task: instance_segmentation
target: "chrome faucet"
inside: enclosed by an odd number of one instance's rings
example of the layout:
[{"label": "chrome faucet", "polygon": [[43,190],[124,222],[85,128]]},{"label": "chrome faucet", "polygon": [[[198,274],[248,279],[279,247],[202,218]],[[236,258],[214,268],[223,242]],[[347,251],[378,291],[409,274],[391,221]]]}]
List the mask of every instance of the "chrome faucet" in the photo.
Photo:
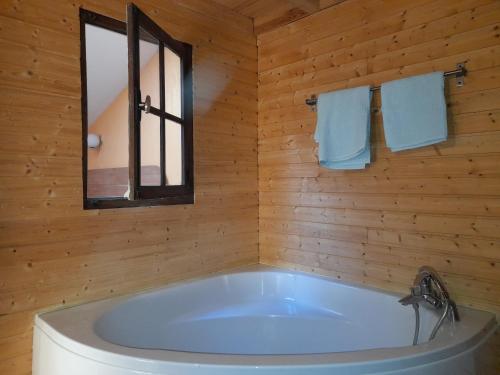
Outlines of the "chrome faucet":
[{"label": "chrome faucet", "polygon": [[437,310],[443,310],[443,312],[431,333],[429,340],[434,339],[437,332],[441,326],[446,317],[452,322],[460,320],[457,308],[455,302],[451,299],[448,291],[444,283],[436,271],[432,267],[426,266],[422,266],[419,270],[413,285],[410,289],[411,294],[398,301],[403,305],[413,305],[416,315],[416,324],[414,342],[415,346],[418,340],[419,320],[419,315],[418,311],[419,303],[424,302],[430,305]]}]

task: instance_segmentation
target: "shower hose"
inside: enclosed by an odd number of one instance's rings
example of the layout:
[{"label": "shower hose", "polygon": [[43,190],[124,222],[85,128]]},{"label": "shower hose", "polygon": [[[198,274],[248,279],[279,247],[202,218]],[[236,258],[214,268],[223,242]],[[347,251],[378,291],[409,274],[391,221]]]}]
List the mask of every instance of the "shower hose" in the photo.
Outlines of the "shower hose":
[{"label": "shower hose", "polygon": [[[430,335],[429,340],[430,341],[434,339],[439,329],[443,323],[445,318],[447,317],[450,311],[450,304],[446,301],[444,308],[444,310],[442,314],[435,325]],[[414,346],[418,344],[419,333],[420,325],[420,321],[419,304],[414,302],[413,306],[415,313],[415,328],[413,342]]]}]

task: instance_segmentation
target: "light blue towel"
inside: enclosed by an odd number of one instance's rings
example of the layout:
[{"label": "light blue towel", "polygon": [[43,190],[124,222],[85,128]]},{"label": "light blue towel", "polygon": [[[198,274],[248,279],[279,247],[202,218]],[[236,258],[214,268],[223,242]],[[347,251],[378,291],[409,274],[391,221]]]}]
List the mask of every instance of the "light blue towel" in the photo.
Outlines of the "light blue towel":
[{"label": "light blue towel", "polygon": [[317,123],[314,139],[319,143],[319,161],[321,166],[332,169],[363,169],[370,161],[370,110],[371,92],[369,86],[337,91],[319,95],[317,106],[318,110]]},{"label": "light blue towel", "polygon": [[393,151],[398,151],[420,147],[444,141],[447,139],[447,125],[446,104],[444,92],[444,77],[442,71],[429,74],[421,75],[382,84],[381,88],[382,108],[385,138],[387,146]]}]

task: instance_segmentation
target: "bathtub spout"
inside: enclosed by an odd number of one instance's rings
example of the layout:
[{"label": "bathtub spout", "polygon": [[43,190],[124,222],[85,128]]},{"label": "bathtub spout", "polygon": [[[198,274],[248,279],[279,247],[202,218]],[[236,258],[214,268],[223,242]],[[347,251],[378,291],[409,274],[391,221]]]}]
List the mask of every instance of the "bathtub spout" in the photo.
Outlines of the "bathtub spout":
[{"label": "bathtub spout", "polygon": [[405,306],[409,305],[418,304],[419,301],[420,303],[420,298],[417,297],[412,294],[407,296],[406,296],[399,300],[399,304],[400,303]]}]

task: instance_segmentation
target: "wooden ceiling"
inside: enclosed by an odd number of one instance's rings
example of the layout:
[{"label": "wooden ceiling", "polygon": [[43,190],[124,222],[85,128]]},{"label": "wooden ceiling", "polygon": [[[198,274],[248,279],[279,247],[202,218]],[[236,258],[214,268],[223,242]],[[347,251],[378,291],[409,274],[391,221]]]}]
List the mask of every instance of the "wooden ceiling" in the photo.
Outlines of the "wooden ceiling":
[{"label": "wooden ceiling", "polygon": [[219,4],[229,8],[238,13],[252,18],[254,22],[254,28],[256,35],[289,23],[318,11],[327,7],[341,3],[346,0],[213,0]]}]

